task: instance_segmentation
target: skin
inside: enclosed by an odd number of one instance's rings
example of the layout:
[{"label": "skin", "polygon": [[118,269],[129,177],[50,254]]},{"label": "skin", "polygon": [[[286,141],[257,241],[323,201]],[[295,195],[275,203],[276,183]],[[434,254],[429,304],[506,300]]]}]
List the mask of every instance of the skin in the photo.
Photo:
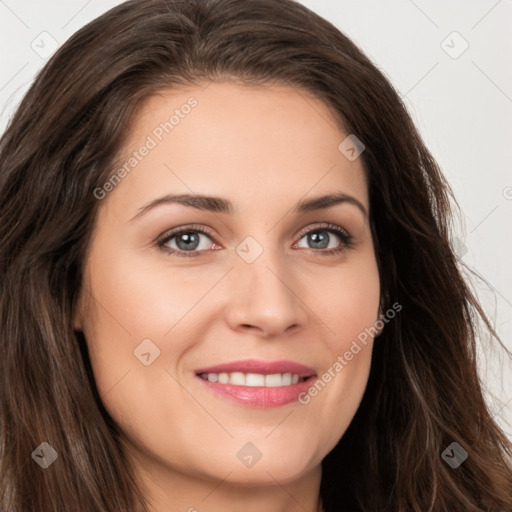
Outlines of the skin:
[{"label": "skin", "polygon": [[[327,106],[313,96],[287,86],[245,86],[227,82],[169,90],[148,99],[135,118],[122,152],[125,156],[141,146],[157,126],[192,96],[199,102],[102,201],[85,266],[84,292],[74,319],[75,328],[84,331],[97,386],[104,405],[124,433],[126,449],[154,512],[199,511],[318,511],[322,460],[340,439],[357,411],[368,381],[373,339],[306,405],[296,402],[275,408],[252,408],[214,394],[194,374],[196,368],[242,359],[291,360],[313,367],[319,376],[328,370],[364,329],[373,326],[379,315],[380,282],[368,218],[354,205],[346,203],[299,215],[291,210],[298,200],[339,191],[349,194],[369,209],[367,184],[361,157],[351,162],[337,148],[348,134],[339,129]],[[161,205],[132,220],[142,206],[168,193],[192,193],[219,196],[233,201],[234,214],[208,212],[177,204]],[[174,228],[192,224],[210,228],[212,236],[200,234],[195,258],[168,254],[154,240]],[[313,230],[326,221],[344,229],[354,237],[354,245],[337,254],[325,255],[301,230]],[[248,235],[254,238],[264,251],[249,265],[235,250]],[[160,355],[147,367],[133,353],[147,337],[160,349]],[[263,456],[251,468],[242,464],[236,454],[248,441],[254,444]],[[343,247],[344,241],[325,229],[329,248]],[[184,252],[183,235],[166,244]]]}]

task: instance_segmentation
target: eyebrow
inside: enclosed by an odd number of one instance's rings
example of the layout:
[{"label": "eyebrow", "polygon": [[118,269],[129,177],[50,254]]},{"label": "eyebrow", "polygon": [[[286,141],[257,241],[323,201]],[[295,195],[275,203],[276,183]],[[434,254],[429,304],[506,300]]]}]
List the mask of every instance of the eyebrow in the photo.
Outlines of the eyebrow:
[{"label": "eyebrow", "polygon": [[[179,194],[177,195],[169,194],[156,199],[141,207],[131,221],[141,217],[145,213],[161,205],[174,204],[179,204],[192,207],[197,209],[219,213],[233,214],[235,210],[232,202],[224,198],[194,194]],[[300,201],[293,207],[293,212],[297,214],[303,214],[309,212],[328,208],[338,204],[350,204],[358,208],[367,219],[368,217],[368,212],[362,203],[354,197],[345,193],[339,192],[330,194],[319,196]]]}]

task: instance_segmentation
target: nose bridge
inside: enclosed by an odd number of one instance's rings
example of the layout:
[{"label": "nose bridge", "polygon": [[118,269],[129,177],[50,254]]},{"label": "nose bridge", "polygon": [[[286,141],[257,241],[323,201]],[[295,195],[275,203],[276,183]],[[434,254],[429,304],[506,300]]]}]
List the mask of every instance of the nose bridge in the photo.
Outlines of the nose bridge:
[{"label": "nose bridge", "polygon": [[249,325],[260,328],[269,335],[278,333],[285,330],[292,325],[301,324],[305,319],[302,303],[295,290],[297,286],[292,272],[279,248],[271,243],[272,235],[267,233],[258,237],[263,243],[252,236],[246,237],[236,248],[237,255],[234,272],[232,276],[233,286],[230,320],[234,327],[242,325]]}]

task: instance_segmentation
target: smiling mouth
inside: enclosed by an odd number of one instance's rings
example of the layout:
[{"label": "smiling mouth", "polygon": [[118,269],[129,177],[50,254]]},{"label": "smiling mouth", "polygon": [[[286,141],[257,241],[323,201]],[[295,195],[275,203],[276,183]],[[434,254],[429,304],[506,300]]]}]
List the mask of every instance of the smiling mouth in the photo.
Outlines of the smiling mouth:
[{"label": "smiling mouth", "polygon": [[202,368],[195,371],[196,378],[207,386],[213,394],[222,398],[237,402],[245,406],[261,408],[273,408],[297,402],[301,393],[305,393],[317,378],[317,372],[312,368],[295,362],[283,360],[277,361],[243,360]]}]

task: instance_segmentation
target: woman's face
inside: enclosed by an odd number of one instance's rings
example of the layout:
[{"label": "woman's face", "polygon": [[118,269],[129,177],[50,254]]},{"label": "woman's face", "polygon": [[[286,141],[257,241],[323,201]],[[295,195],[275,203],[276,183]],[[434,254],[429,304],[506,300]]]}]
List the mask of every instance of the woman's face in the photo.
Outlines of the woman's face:
[{"label": "woman's face", "polygon": [[[155,468],[198,478],[232,481],[246,485],[291,481],[315,469],[340,439],[359,406],[368,379],[373,339],[353,345],[359,334],[378,320],[380,286],[368,215],[368,194],[362,160],[341,144],[349,134],[341,132],[324,103],[286,86],[249,87],[224,82],[163,92],[147,101],[134,121],[116,172],[118,178],[95,193],[102,202],[86,263],[84,300],[74,319],[75,327],[84,331],[97,386],[104,405],[127,438],[131,453],[149,471]],[[312,201],[328,194],[347,199],[334,202]],[[173,195],[191,195],[188,205],[170,200]],[[306,392],[317,381],[316,391]]]}]

